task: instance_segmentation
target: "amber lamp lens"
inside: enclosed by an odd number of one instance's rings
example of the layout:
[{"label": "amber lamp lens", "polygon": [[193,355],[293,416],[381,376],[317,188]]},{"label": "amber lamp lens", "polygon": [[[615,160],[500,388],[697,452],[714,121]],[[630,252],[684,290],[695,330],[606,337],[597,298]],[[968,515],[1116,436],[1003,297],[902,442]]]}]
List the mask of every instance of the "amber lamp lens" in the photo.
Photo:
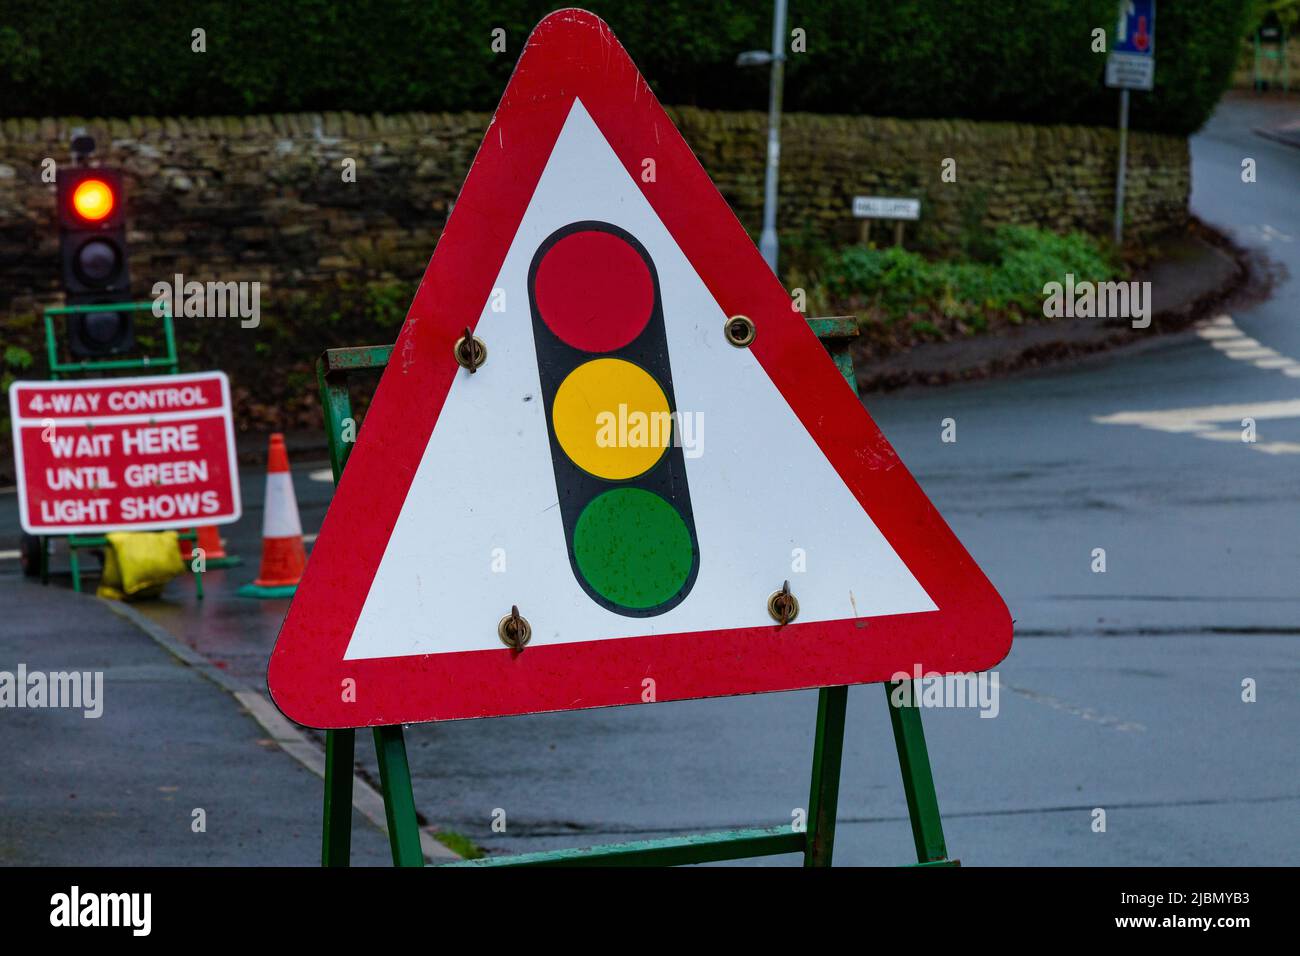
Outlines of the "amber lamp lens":
[{"label": "amber lamp lens", "polygon": [[74,191],[72,200],[75,211],[84,219],[90,221],[101,221],[112,212],[115,202],[113,192],[105,182],[95,179],[89,179],[78,184]]}]

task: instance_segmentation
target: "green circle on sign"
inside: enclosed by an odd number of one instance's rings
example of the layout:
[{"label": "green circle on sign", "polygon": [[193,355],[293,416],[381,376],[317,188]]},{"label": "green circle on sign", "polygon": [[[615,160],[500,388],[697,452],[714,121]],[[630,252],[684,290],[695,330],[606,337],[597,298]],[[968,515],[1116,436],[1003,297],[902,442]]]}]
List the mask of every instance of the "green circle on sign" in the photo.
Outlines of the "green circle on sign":
[{"label": "green circle on sign", "polygon": [[595,592],[613,604],[630,609],[652,608],[673,598],[687,581],[693,562],[692,540],[687,525],[674,507],[657,494],[637,488],[620,488],[603,493],[588,504],[577,520],[574,532],[574,557],[581,575]]}]

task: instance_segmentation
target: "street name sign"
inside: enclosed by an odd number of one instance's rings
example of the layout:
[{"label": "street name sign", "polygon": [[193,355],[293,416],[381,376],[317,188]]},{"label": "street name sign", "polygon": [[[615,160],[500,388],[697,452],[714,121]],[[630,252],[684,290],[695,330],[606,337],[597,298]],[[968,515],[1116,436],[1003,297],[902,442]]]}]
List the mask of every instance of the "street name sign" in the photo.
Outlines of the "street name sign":
[{"label": "street name sign", "polygon": [[883,437],[605,23],[586,11],[564,10],[544,18],[527,42],[422,280],[343,474],[269,664],[268,687],[282,712],[305,725],[339,728],[563,710],[889,680],[899,673],[972,671],[996,665],[1011,645],[1007,608]]},{"label": "street name sign", "polygon": [[1116,31],[1106,65],[1106,86],[1113,88],[1149,91],[1153,89],[1155,64],[1155,0],[1121,0]]},{"label": "street name sign", "polygon": [[186,528],[237,521],[241,511],[228,379],[223,372],[67,381],[19,381],[10,386],[10,403],[20,519],[23,529],[30,534],[82,534]]},{"label": "street name sign", "polygon": [[919,199],[859,196],[854,196],[852,204],[852,211],[855,218],[903,220],[914,221],[920,218],[921,203]]}]

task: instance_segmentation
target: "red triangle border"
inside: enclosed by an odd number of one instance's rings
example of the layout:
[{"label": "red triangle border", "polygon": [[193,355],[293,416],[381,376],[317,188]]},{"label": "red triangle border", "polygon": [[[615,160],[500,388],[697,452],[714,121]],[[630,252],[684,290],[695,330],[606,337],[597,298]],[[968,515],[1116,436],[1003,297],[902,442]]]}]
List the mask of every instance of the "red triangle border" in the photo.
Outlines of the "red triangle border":
[{"label": "red triangle border", "polygon": [[[642,703],[648,677],[658,701],[882,681],[901,673],[987,670],[1011,648],[1012,624],[1006,605],[907,471],[824,350],[627,55],[602,20],[583,10],[563,10],[546,17],[530,36],[409,311],[269,663],[268,684],[277,706],[294,721],[321,728],[358,727]],[[939,609],[928,613],[542,646],[351,661],[342,658],[454,375],[453,345],[466,326],[474,327],[575,97],[582,103],[726,314],[748,314],[758,327],[753,353],[829,460]],[[656,182],[641,181],[642,159],[655,158]],[[355,682],[354,701],[344,691],[348,678]]]}]

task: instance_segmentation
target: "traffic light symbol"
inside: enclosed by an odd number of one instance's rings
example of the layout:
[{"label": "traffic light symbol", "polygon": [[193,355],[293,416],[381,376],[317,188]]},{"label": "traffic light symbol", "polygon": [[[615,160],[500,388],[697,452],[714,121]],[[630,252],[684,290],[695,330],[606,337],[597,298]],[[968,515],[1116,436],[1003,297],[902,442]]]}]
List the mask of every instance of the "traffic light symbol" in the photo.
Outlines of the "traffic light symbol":
[{"label": "traffic light symbol", "polygon": [[1138,23],[1137,32],[1134,38],[1134,45],[1136,49],[1142,52],[1146,51],[1150,43],[1150,36],[1147,25],[1147,18],[1144,16],[1138,18]]},{"label": "traffic light symbol", "polygon": [[699,551],[678,427],[662,301],[656,269],[646,249],[630,233],[606,222],[582,221],[562,227],[542,242],[529,267],[528,286],[537,360],[548,424],[553,466],[571,568],[579,584],[594,601],[617,614],[642,617],[663,614],[688,596],[699,570]]},{"label": "traffic light symbol", "polygon": [[[60,169],[58,183],[61,278],[69,306],[121,302],[130,298],[122,177],[119,171],[98,168]],[[71,352],[78,357],[95,357],[129,352],[135,347],[130,313],[105,311],[81,313],[68,317],[68,338]]]}]

